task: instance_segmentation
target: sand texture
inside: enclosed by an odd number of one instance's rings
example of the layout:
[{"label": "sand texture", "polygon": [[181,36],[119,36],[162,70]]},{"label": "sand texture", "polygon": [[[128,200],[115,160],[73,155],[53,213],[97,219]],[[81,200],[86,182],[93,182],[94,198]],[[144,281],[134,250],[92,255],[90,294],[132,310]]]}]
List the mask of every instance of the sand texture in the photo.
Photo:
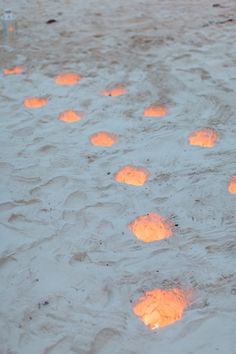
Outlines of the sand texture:
[{"label": "sand texture", "polygon": [[[0,354],[236,354],[236,298],[236,195],[227,192],[227,185],[232,175],[236,175],[236,44],[236,1],[221,0],[216,7],[213,0],[103,0],[8,0],[0,0],[0,11],[9,6],[17,14],[18,32],[14,43],[4,47],[1,36],[0,59],[0,132],[1,146],[0,169],[1,182],[0,199]],[[167,289],[176,288],[191,289],[192,299],[181,320],[167,327],[151,331],[133,312],[133,305],[144,292],[156,288]],[[147,243],[137,239],[127,226],[136,218],[147,213],[156,213],[169,221],[173,234],[164,240]],[[148,170],[148,177],[143,185],[136,186],[115,182],[114,175],[127,164]],[[188,137],[192,132],[202,128],[212,128],[219,134],[216,143],[212,148],[188,145]],[[90,137],[100,131],[115,134],[116,140],[112,146],[97,146],[90,143]],[[57,85],[54,78],[61,73],[76,73],[80,75],[76,85]],[[45,98],[48,103],[38,108],[25,108],[23,100],[33,97]],[[166,108],[160,117],[144,116],[144,108],[158,104]],[[76,111],[80,119],[70,123],[57,119],[63,111]],[[21,65],[26,71],[13,75],[3,75],[3,69]],[[122,95],[101,95],[102,90],[110,90],[117,86],[122,88]],[[52,18],[57,22],[45,24]]]}]

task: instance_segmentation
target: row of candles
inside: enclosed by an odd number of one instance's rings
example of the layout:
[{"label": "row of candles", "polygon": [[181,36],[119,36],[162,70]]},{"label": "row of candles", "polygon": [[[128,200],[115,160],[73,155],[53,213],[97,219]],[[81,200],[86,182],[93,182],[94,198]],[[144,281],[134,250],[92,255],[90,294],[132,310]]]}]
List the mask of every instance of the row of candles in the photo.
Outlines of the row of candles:
[{"label": "row of candles", "polygon": [[[191,298],[191,291],[185,289],[173,288],[168,290],[158,289],[154,289],[146,292],[138,299],[133,307],[133,311],[150,329],[155,329],[166,326],[182,318],[185,308],[190,304]],[[139,216],[128,225],[129,230],[136,236],[136,238],[145,242],[152,242],[161,240],[172,236],[172,225],[170,221],[155,213],[148,214]],[[137,186],[143,186],[146,182],[150,174],[148,170],[142,167],[127,165],[119,169],[113,176],[116,182]],[[188,138],[188,144],[207,148],[211,148],[215,146],[219,137],[217,132],[211,128],[202,128],[191,133]],[[91,144],[104,147],[110,147],[118,142],[118,138],[116,134],[104,131],[91,135],[90,140]],[[55,83],[59,85],[71,86],[76,84],[81,80],[81,76],[76,73],[65,73],[59,75],[54,78]],[[63,112],[59,115],[58,119],[67,123],[74,123],[80,121],[86,115],[82,112],[72,111],[68,110]],[[168,109],[162,105],[152,105],[144,109],[144,117],[163,117],[168,113]],[[31,97],[24,100],[24,105],[27,109],[44,107],[48,103],[48,99],[44,97]],[[119,85],[110,89],[103,90],[99,93],[104,96],[117,97],[126,94],[126,87]],[[2,70],[4,75],[10,75],[21,74],[25,71],[23,67],[16,66]],[[236,175],[230,177],[228,184],[228,192],[232,194],[236,194]]]}]

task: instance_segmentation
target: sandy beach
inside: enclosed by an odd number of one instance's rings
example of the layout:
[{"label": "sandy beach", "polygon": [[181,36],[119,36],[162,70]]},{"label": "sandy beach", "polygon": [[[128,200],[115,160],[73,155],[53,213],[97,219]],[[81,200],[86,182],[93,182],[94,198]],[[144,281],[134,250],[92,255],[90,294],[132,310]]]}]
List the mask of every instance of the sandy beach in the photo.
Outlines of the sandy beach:
[{"label": "sandy beach", "polygon": [[[1,179],[0,204],[0,354],[236,354],[235,328],[236,324],[236,194],[228,192],[230,177],[236,175],[236,44],[236,2],[232,0],[147,0],[113,1],[86,0],[8,0],[0,0],[0,12],[9,7],[16,14],[18,27],[14,41],[7,47],[0,32],[0,130],[1,147],[0,170]],[[192,293],[181,320],[162,328],[151,329],[134,313],[133,306],[148,290],[183,288]],[[156,212],[168,221],[169,237],[152,242],[144,242],[133,234],[131,225],[137,217]],[[203,128],[212,129],[216,134],[216,141],[211,148],[188,144],[190,133]],[[139,167],[145,178],[137,185],[119,183],[115,179],[119,170],[126,165]],[[112,134],[107,146],[92,145],[91,137],[100,131]],[[63,86],[54,81],[62,73],[77,73],[76,84]],[[144,116],[145,108],[157,105],[164,108],[160,117]],[[33,97],[44,98],[45,106],[34,108],[24,105],[25,100]],[[4,75],[4,68],[23,67],[21,74]],[[68,123],[61,114],[66,111],[76,112]],[[121,95],[113,96],[111,89],[117,86],[124,91]]]}]

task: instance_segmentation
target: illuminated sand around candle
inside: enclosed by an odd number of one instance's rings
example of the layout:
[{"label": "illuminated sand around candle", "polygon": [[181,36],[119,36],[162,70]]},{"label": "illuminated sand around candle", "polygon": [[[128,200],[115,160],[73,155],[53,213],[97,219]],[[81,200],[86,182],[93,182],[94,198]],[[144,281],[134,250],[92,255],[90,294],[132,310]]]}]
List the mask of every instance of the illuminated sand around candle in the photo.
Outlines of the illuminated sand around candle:
[{"label": "illuminated sand around candle", "polygon": [[172,231],[170,225],[167,220],[160,216],[160,215],[153,213],[148,213],[150,214],[143,215],[136,218],[132,223],[127,226],[129,226],[129,230],[137,237],[137,239],[141,240],[145,242],[151,242],[161,240],[169,237],[172,235]]},{"label": "illuminated sand around candle", "polygon": [[24,106],[27,108],[40,108],[48,104],[48,99],[39,97],[31,97],[33,98],[28,98],[24,100]]},{"label": "illuminated sand around candle", "polygon": [[149,117],[162,117],[166,115],[167,113],[167,108],[163,106],[152,106],[145,108],[144,112],[144,116]]},{"label": "illuminated sand around candle", "polygon": [[118,172],[114,174],[114,178],[116,182],[121,183],[137,186],[141,186],[144,185],[148,178],[149,174],[149,172],[145,169],[141,167],[131,166],[133,165],[128,165],[123,167],[118,171]]},{"label": "illuminated sand around candle", "polygon": [[24,68],[19,66],[17,66],[15,67],[3,69],[4,76],[5,75],[11,75],[20,74],[24,72]]},{"label": "illuminated sand around candle", "polygon": [[100,132],[96,133],[90,137],[90,143],[94,145],[99,146],[109,147],[117,143],[117,137],[116,135],[111,133],[105,132]]},{"label": "illuminated sand around candle", "polygon": [[236,175],[234,176],[232,176],[229,183],[228,184],[228,192],[232,194],[236,194]]},{"label": "illuminated sand around candle", "polygon": [[8,26],[7,30],[9,33],[13,33],[15,31],[14,26],[10,26],[12,25]]},{"label": "illuminated sand around candle", "polygon": [[109,96],[116,97],[124,95],[127,91],[125,87],[124,86],[120,86],[118,85],[111,89],[107,89],[100,91],[100,94],[103,96]]},{"label": "illuminated sand around candle", "polygon": [[189,136],[188,141],[190,145],[195,145],[209,148],[214,147],[218,139],[218,135],[216,131],[214,129],[206,128],[204,129],[200,129],[195,131]]},{"label": "illuminated sand around candle", "polygon": [[58,119],[67,123],[74,123],[79,121],[84,118],[85,114],[83,112],[73,111],[68,110],[70,111],[65,111],[59,114],[59,115]]},{"label": "illuminated sand around candle", "polygon": [[55,83],[59,85],[62,85],[69,86],[77,84],[81,79],[81,76],[79,74],[73,73],[64,73],[55,77]]},{"label": "illuminated sand around candle", "polygon": [[146,291],[144,295],[137,302],[134,306],[133,309],[134,314],[138,316],[143,322],[148,327],[153,330],[170,325],[182,319],[184,311],[188,304],[187,298],[187,294],[181,289],[172,289],[168,290],[154,289],[155,290]]}]

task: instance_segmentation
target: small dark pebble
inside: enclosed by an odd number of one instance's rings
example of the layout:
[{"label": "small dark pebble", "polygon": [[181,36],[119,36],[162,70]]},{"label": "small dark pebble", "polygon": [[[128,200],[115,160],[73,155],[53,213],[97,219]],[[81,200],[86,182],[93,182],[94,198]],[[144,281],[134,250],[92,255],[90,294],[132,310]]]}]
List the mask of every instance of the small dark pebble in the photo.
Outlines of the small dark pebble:
[{"label": "small dark pebble", "polygon": [[175,224],[176,227],[180,226],[178,225],[180,224]]},{"label": "small dark pebble", "polygon": [[131,304],[133,302],[131,298],[130,301]]},{"label": "small dark pebble", "polygon": [[108,262],[106,265],[107,266],[109,266]]},{"label": "small dark pebble", "polygon": [[51,24],[57,22],[55,19],[51,19],[47,21],[46,24]]},{"label": "small dark pebble", "polygon": [[50,302],[46,301],[42,303],[44,306],[47,305],[49,305],[49,303]]},{"label": "small dark pebble", "polygon": [[111,173],[112,172],[107,172],[107,175],[110,175]]},{"label": "small dark pebble", "polygon": [[226,23],[236,21],[234,19],[230,18],[229,19],[222,21],[216,22],[216,24],[225,24]]},{"label": "small dark pebble", "polygon": [[221,5],[217,3],[212,5],[214,7],[221,7]]},{"label": "small dark pebble", "polygon": [[32,317],[30,315],[29,320],[32,320]]},{"label": "small dark pebble", "polygon": [[109,94],[110,97],[113,95]]},{"label": "small dark pebble", "polygon": [[156,272],[159,272],[159,270],[156,270]]}]

